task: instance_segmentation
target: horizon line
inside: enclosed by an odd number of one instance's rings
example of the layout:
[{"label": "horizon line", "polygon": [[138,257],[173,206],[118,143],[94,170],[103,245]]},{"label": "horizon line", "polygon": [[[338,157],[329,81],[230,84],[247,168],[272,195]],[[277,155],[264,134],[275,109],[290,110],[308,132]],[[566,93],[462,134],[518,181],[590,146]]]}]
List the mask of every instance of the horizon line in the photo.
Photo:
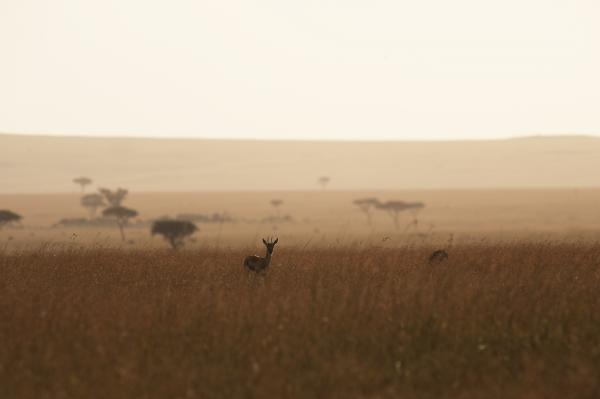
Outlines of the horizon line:
[{"label": "horizon line", "polygon": [[0,131],[0,136],[24,137],[37,138],[92,139],[128,139],[151,140],[181,140],[204,141],[239,141],[258,142],[262,141],[279,142],[334,143],[363,143],[367,142],[378,143],[413,142],[433,143],[438,142],[484,142],[503,141],[527,139],[600,139],[600,133],[596,134],[576,133],[571,134],[565,133],[538,133],[487,138],[489,137],[479,138],[468,137],[462,138],[401,138],[397,139],[385,138],[352,138],[344,139],[326,138],[322,139],[316,138],[310,138],[306,139],[298,138],[262,138],[234,137],[230,136],[226,137],[214,137],[198,136],[194,137],[179,135],[170,136],[162,135],[137,135],[125,134],[111,135],[113,134],[103,135],[100,133],[86,134],[68,133],[64,134],[60,133],[50,133],[12,132]]},{"label": "horizon line", "polygon": [[[513,185],[509,186],[483,186],[479,187],[471,186],[445,187],[442,186],[434,187],[379,188],[338,188],[322,190],[317,188],[313,189],[308,188],[286,189],[215,189],[193,190],[166,190],[146,189],[130,191],[130,194],[221,194],[256,194],[279,193],[312,193],[319,194],[336,193],[340,194],[349,193],[374,193],[419,192],[483,192],[506,191],[518,192],[527,191],[573,191],[600,190],[600,185],[587,185],[573,186],[569,185],[561,186],[549,186],[545,185],[537,186],[524,186]],[[36,191],[4,192],[0,191],[0,196],[43,195],[81,195],[81,191],[77,190],[70,191]],[[97,190],[93,190],[85,193],[92,193],[97,192]]]}]

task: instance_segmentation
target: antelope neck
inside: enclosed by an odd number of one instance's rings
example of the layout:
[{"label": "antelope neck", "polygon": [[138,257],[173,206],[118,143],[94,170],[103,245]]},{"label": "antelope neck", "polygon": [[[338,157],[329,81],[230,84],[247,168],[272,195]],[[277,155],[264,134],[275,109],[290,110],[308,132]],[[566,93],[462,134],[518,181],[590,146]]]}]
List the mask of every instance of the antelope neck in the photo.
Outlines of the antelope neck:
[{"label": "antelope neck", "polygon": [[272,254],[267,248],[266,253],[265,260],[268,264],[269,263],[271,259]]}]

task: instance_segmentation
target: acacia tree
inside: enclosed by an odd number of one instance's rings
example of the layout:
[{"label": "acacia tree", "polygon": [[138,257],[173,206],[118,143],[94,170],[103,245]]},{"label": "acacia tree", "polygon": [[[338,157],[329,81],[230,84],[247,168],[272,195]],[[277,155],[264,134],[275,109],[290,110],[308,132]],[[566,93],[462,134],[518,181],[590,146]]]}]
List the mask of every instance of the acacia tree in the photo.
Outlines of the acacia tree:
[{"label": "acacia tree", "polygon": [[372,224],[372,211],[376,206],[380,204],[379,199],[372,197],[362,198],[354,200],[353,204],[357,205],[360,211],[364,213],[367,219],[367,223],[370,227]]},{"label": "acacia tree", "polygon": [[122,241],[125,241],[124,227],[128,224],[130,219],[136,217],[139,213],[135,210],[131,209],[121,206],[113,206],[108,208],[103,211],[103,216],[115,218],[121,234]]},{"label": "acacia tree", "polygon": [[81,192],[83,193],[85,189],[85,186],[92,184],[93,181],[89,178],[85,177],[81,176],[83,177],[80,177],[73,179],[73,182],[81,186]]},{"label": "acacia tree", "polygon": [[127,195],[129,190],[119,188],[114,191],[104,188],[100,188],[99,191],[104,197],[109,205],[113,207],[120,206]]},{"label": "acacia tree", "polygon": [[81,204],[83,207],[88,209],[90,215],[90,219],[94,218],[98,209],[106,205],[102,195],[97,193],[94,193],[85,195],[81,198]]},{"label": "acacia tree", "polygon": [[273,199],[270,201],[271,205],[275,208],[277,218],[281,217],[280,216],[280,212],[279,207],[283,204],[283,200],[279,199]]},{"label": "acacia tree", "polygon": [[153,223],[151,233],[153,235],[157,234],[162,235],[165,240],[168,241],[172,248],[175,250],[184,245],[186,238],[194,234],[198,229],[196,225],[190,221],[180,220],[158,220]]},{"label": "acacia tree", "polygon": [[392,201],[388,201],[384,203],[380,203],[376,205],[377,209],[386,211],[393,221],[396,229],[399,229],[399,216],[400,212],[410,209],[413,210],[423,209],[424,204],[420,202],[416,202]]},{"label": "acacia tree", "polygon": [[9,210],[0,210],[0,229],[1,229],[5,226],[18,222],[23,218],[18,214]]},{"label": "acacia tree", "polygon": [[326,176],[320,176],[317,181],[320,186],[321,184],[321,187],[324,191],[330,182],[331,181],[330,177]]}]

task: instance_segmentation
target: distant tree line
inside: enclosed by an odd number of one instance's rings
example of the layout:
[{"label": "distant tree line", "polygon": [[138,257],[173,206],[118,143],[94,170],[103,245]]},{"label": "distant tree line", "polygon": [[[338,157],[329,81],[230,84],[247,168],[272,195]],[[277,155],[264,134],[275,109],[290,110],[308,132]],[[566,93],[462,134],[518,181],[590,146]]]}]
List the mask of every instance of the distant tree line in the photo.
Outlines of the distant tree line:
[{"label": "distant tree line", "polygon": [[[126,238],[125,229],[130,223],[130,221],[138,216],[138,211],[124,206],[123,203],[127,197],[129,190],[120,187],[114,190],[103,188],[99,188],[96,193],[83,194],[80,200],[81,205],[88,210],[89,220],[94,220],[99,209],[104,208],[102,212],[102,218],[115,220],[123,242]],[[215,214],[211,216],[187,214],[179,215],[177,219],[172,219],[164,218],[153,222],[151,229],[151,235],[161,235],[170,244],[173,249],[177,249],[183,246],[186,240],[198,230],[197,226],[190,220],[186,220],[186,216],[191,219],[195,218],[204,221],[217,222],[221,223],[232,219],[226,214]],[[85,187],[93,183],[93,180],[87,177],[79,177],[72,180],[73,182],[81,186],[81,192],[85,192]]]},{"label": "distant tree line", "polygon": [[412,219],[409,225],[418,226],[418,214],[425,206],[425,204],[421,202],[409,202],[394,200],[383,202],[374,197],[367,197],[353,200],[353,204],[357,206],[361,212],[365,214],[368,224],[372,226],[373,220],[373,212],[377,210],[386,212],[393,222],[395,228],[400,229],[400,213],[406,211],[410,212]]}]

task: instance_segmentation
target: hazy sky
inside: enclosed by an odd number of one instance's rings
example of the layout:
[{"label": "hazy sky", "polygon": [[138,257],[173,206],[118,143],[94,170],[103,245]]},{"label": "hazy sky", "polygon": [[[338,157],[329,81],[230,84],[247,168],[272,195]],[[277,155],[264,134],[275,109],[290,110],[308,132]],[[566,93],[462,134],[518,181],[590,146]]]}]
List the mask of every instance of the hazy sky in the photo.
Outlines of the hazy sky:
[{"label": "hazy sky", "polygon": [[0,0],[0,131],[32,133],[272,138],[390,139],[485,138],[537,134],[600,134],[600,0],[302,0],[170,0]]}]

